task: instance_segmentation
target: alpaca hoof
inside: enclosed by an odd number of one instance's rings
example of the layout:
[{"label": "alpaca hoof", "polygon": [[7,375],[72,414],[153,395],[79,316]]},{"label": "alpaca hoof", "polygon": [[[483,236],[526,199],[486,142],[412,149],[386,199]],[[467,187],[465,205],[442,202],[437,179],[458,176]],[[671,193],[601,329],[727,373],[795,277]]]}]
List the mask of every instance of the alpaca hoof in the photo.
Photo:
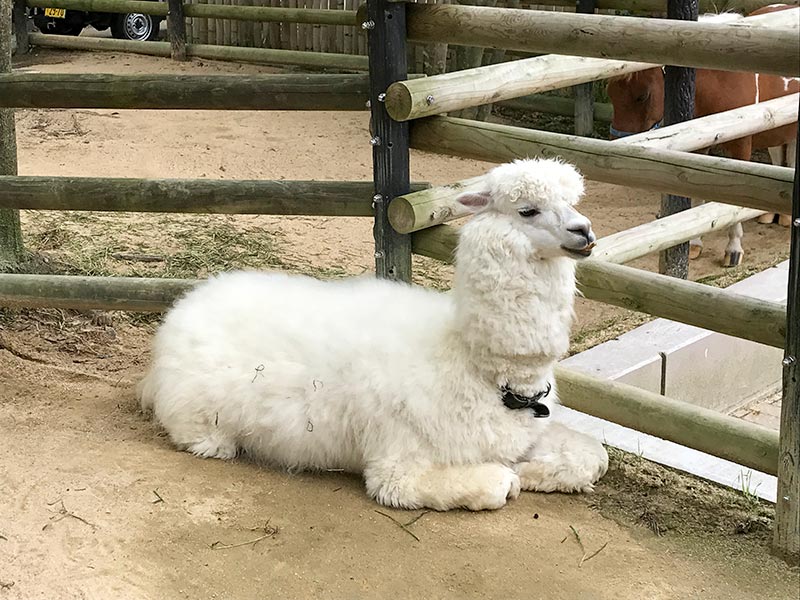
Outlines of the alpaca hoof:
[{"label": "alpaca hoof", "polygon": [[560,456],[545,455],[540,458],[534,456],[529,461],[515,465],[524,490],[537,492],[588,493],[594,491],[594,485],[608,470],[608,455],[604,446],[598,441],[586,435],[574,433],[570,441],[570,451]]},{"label": "alpaca hoof", "polygon": [[735,251],[726,251],[724,257],[722,266],[727,268],[739,266],[742,262],[743,258],[743,252]]},{"label": "alpaca hoof", "polygon": [[214,458],[225,460],[236,458],[237,453],[237,449],[235,445],[227,442],[223,442],[212,439],[207,439],[187,446],[186,451],[196,456],[203,458]]},{"label": "alpaca hoof", "polygon": [[516,499],[521,491],[520,478],[514,470],[504,466],[490,466],[493,472],[489,474],[485,487],[473,498],[465,504],[465,508],[475,511],[486,510],[497,510],[506,505],[507,501]]},{"label": "alpaca hoof", "polygon": [[780,215],[779,216],[778,222],[780,226],[784,227],[788,227],[792,224],[792,219],[791,215],[782,215],[784,214]]},{"label": "alpaca hoof", "polygon": [[698,259],[702,253],[703,247],[699,245],[689,245],[689,259],[694,260]]},{"label": "alpaca hoof", "polygon": [[758,217],[757,222],[760,224],[773,224],[775,217],[775,213],[766,213]]}]

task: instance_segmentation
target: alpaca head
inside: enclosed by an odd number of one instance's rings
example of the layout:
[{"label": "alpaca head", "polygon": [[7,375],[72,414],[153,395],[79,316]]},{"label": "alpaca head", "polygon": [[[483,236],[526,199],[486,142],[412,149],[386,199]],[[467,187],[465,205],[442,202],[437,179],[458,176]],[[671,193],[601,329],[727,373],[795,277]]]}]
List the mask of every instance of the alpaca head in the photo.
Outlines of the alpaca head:
[{"label": "alpaca head", "polygon": [[557,160],[524,159],[501,165],[487,173],[485,190],[477,193],[467,192],[458,197],[458,202],[478,214],[477,221],[493,218],[501,222],[500,231],[503,237],[503,242],[518,248],[531,258],[546,259],[567,256],[578,258],[589,256],[596,237],[591,228],[591,222],[574,208],[584,192],[583,178],[574,167]]}]

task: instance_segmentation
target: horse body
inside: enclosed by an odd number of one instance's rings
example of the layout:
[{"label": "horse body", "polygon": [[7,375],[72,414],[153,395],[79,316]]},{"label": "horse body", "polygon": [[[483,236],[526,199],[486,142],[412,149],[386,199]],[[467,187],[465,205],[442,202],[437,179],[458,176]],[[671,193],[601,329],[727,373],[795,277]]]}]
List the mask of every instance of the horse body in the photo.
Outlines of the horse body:
[{"label": "horse body", "polygon": [[[702,117],[800,92],[800,79],[760,74],[704,69],[696,69],[695,117]],[[611,128],[612,137],[616,138],[649,130],[659,126],[664,118],[664,80],[662,68],[654,68],[611,79],[608,86],[608,93],[614,107],[614,115]],[[772,163],[781,166],[794,166],[797,124],[794,123],[718,145],[731,158],[750,161],[753,150],[768,149]],[[725,255],[725,266],[737,266],[744,255],[741,246],[742,225],[736,224],[730,232],[730,242]],[[754,11],[751,15],[763,14],[797,7],[786,5],[774,5]],[[691,258],[699,256],[702,245],[699,240],[692,240]],[[772,223],[776,215],[767,213],[757,219],[762,223]],[[779,215],[779,223],[787,227],[792,219],[787,215]]]}]

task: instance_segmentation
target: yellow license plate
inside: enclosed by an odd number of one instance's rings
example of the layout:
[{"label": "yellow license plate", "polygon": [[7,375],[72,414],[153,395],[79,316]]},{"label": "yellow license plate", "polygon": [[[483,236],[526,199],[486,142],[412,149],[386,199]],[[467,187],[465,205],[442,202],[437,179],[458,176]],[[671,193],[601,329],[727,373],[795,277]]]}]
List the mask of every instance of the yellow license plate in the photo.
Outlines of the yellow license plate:
[{"label": "yellow license plate", "polygon": [[47,17],[60,18],[62,19],[66,17],[66,9],[58,8],[44,8],[44,15]]}]

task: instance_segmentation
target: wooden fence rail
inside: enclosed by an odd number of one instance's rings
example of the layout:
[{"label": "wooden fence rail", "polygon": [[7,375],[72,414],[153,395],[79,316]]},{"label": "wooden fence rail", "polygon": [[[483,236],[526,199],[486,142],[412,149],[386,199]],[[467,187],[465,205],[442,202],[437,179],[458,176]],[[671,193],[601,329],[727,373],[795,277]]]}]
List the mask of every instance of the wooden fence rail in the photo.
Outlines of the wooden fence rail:
[{"label": "wooden fence rail", "polygon": [[345,111],[366,110],[366,102],[369,96],[369,80],[367,75],[311,74],[244,75],[180,75],[172,74],[136,75],[35,73],[0,74],[0,107],[27,108],[83,108],[259,110],[330,110]]},{"label": "wooden fence rail", "polygon": [[[580,290],[586,298],[668,319],[776,347],[783,347],[786,329],[786,308],[781,304],[734,294],[721,289],[603,261],[589,259],[578,262],[577,277]],[[435,227],[412,234],[412,246],[414,253],[452,263],[459,231],[449,224]]]},{"label": "wooden fence rail", "polygon": [[156,278],[41,275],[19,274],[0,274],[0,306],[14,308],[58,308],[80,310],[116,310],[142,312],[159,312],[167,310],[175,300],[198,284],[198,280]]},{"label": "wooden fence rail", "polygon": [[[373,217],[372,199],[375,185],[370,181],[223,180],[193,179],[157,179],[78,177],[0,176],[0,208],[141,212],[299,215]],[[426,183],[411,183],[412,189],[424,189],[430,185]]]},{"label": "wooden fence rail", "polygon": [[[794,170],[789,168],[619,143],[446,117],[432,117],[414,123],[411,129],[412,148],[499,163],[521,157],[560,157],[578,167],[588,179],[654,191],[673,193],[784,214],[791,212],[791,195]],[[403,211],[408,219],[405,225],[399,221],[400,231],[429,226],[432,219],[442,217],[435,209],[439,206],[438,201],[424,206],[411,206],[409,211]],[[432,198],[439,192],[431,191],[423,194]]]},{"label": "wooden fence rail", "polygon": [[600,238],[592,254],[592,259],[622,264],[652,253],[658,252],[709,233],[724,230],[737,223],[758,217],[765,212],[759,210],[734,206],[713,202],[709,202],[702,205]]},{"label": "wooden fence rail", "polygon": [[[334,53],[318,53],[314,52],[234,47],[194,44],[187,44],[186,49],[187,56],[213,60],[230,60],[243,62],[281,64],[321,68],[336,68],[346,70],[365,71],[369,69],[368,57]],[[43,47],[89,50],[108,50],[164,57],[171,57],[171,46],[169,42],[143,42],[113,39],[84,37],[74,37],[31,33],[29,37],[32,45]]]},{"label": "wooden fence rail", "polygon": [[[185,17],[211,18],[261,22],[278,22],[332,25],[356,25],[356,11],[319,9],[245,6],[235,5],[190,4],[184,4],[183,8]],[[73,10],[118,13],[141,13],[156,16],[168,16],[168,3],[137,0],[25,0],[28,6],[45,8],[50,7]]]},{"label": "wooden fence rail", "polygon": [[394,83],[387,90],[386,107],[393,119],[403,121],[514,98],[540,92],[562,88],[581,83],[613,77],[653,68],[653,64],[627,62],[603,59],[547,55],[437,75],[422,79]]},{"label": "wooden fence rail", "polygon": [[605,420],[735,462],[740,465],[774,475],[777,471],[779,433],[775,431],[707,409],[618,382],[599,379],[558,365],[555,372],[560,399],[565,406]]},{"label": "wooden fence rail", "polygon": [[704,68],[766,73],[784,76],[800,76],[800,55],[797,51],[797,30],[792,28],[797,18],[795,9],[770,14],[770,22],[786,23],[784,27],[749,26],[745,20],[725,24],[621,17],[455,5],[408,4],[408,38],[415,41],[486,47],[542,53],[552,53]]},{"label": "wooden fence rail", "polygon": [[[683,151],[692,151],[792,123],[798,120],[799,93],[748,106],[647,132],[619,139],[613,143]],[[469,212],[457,203],[456,197],[465,191],[481,191],[482,181],[481,177],[431,189],[420,193],[395,198],[390,207],[390,218],[394,227],[403,232],[411,232],[465,216]],[[729,197],[719,196],[720,201],[729,201]],[[593,178],[588,172],[584,172],[589,178]],[[628,184],[628,178],[622,183]]]}]

